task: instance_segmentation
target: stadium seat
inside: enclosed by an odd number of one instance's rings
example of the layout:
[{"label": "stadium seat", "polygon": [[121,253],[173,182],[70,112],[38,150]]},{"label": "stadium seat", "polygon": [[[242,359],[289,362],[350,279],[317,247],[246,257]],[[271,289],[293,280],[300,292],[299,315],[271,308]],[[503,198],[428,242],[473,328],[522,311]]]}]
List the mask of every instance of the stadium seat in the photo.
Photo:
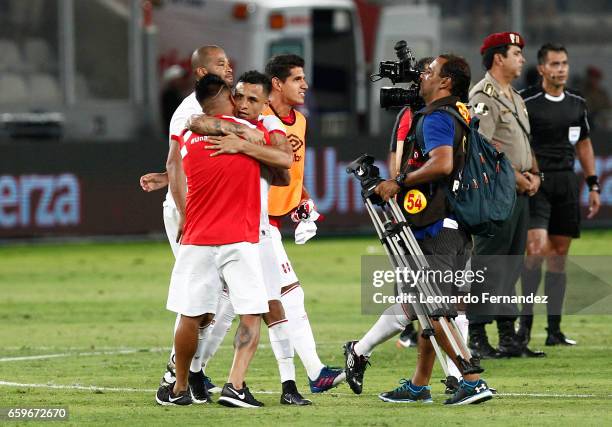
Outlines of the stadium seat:
[{"label": "stadium seat", "polygon": [[3,52],[0,56],[0,71],[13,71],[18,72],[23,71],[24,65],[21,53],[17,45],[14,41],[7,39],[0,39],[0,52]]},{"label": "stadium seat", "polygon": [[44,39],[38,38],[30,38],[25,41],[23,45],[23,49],[25,61],[31,71],[44,71],[52,69],[55,67],[55,61],[48,43]]},{"label": "stadium seat", "polygon": [[23,77],[17,74],[9,73],[0,73],[0,104],[14,104],[27,102],[28,98],[28,92],[26,83]]},{"label": "stadium seat", "polygon": [[58,103],[62,101],[62,96],[57,79],[51,75],[46,73],[35,73],[31,75],[29,82],[30,94],[30,103],[35,105],[41,103]]}]

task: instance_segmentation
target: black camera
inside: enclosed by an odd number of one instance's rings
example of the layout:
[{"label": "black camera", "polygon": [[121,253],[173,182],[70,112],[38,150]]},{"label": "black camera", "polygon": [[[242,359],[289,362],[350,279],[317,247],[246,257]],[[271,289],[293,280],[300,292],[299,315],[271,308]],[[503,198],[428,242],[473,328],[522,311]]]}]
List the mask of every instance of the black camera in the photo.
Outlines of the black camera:
[{"label": "black camera", "polygon": [[415,84],[406,89],[397,87],[384,87],[380,89],[380,104],[381,108],[387,108],[408,106],[412,106],[415,111],[420,109],[424,104],[419,94],[419,84]]},{"label": "black camera", "polygon": [[400,83],[410,83],[414,82],[418,83],[420,74],[415,68],[416,61],[413,53],[404,40],[400,40],[395,44],[394,48],[399,61],[384,61],[379,63],[379,73],[372,76],[373,77],[378,77],[378,80],[384,78],[389,78],[393,84]]},{"label": "black camera", "polygon": [[370,197],[374,204],[383,203],[382,199],[377,196],[373,197],[375,187],[384,180],[380,176],[380,172],[378,167],[374,165],[375,158],[367,154],[363,154],[348,165],[346,169],[347,174],[352,174],[360,181],[362,189],[361,193],[364,200]]},{"label": "black camera", "polygon": [[385,87],[381,88],[380,93],[380,108],[401,107],[409,105],[413,107],[420,105],[421,101],[419,95],[419,91],[420,77],[422,70],[418,70],[416,66],[416,60],[413,53],[404,40],[399,40],[394,47],[399,61],[384,61],[379,63],[379,73],[375,74],[370,77],[371,81],[377,81],[384,78],[390,79],[392,84],[403,83],[411,83],[410,87],[406,89],[401,88]]}]

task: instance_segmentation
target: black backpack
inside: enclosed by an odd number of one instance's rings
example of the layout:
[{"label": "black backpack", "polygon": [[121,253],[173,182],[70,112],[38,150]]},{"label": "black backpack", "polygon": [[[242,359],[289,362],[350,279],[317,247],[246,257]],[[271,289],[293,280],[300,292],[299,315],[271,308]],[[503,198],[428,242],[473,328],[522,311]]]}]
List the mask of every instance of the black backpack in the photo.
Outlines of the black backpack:
[{"label": "black backpack", "polygon": [[[449,178],[449,185],[445,189],[448,201],[458,221],[466,231],[474,235],[492,237],[510,216],[516,200],[516,186],[514,170],[511,164],[502,152],[497,151],[478,130],[479,122],[478,117],[473,117],[468,125],[459,112],[451,107],[444,106],[438,109],[447,112],[457,119],[466,130],[466,137],[459,146],[455,146],[454,160],[460,163],[454,165],[452,174]],[[417,132],[422,132],[422,123]],[[458,154],[457,150],[463,151]]]}]

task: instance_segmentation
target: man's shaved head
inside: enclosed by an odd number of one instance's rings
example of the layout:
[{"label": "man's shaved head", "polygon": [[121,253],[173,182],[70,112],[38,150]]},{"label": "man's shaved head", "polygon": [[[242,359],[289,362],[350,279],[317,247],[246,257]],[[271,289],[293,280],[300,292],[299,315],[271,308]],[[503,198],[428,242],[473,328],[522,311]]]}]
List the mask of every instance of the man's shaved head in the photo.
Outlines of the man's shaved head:
[{"label": "man's shaved head", "polygon": [[191,65],[193,73],[197,81],[198,80],[208,74],[213,74],[222,78],[228,85],[233,86],[233,72],[229,61],[224,50],[220,47],[215,45],[205,45],[194,51],[191,58]]},{"label": "man's shaved head", "polygon": [[203,67],[204,68],[208,68],[210,63],[211,57],[211,53],[219,51],[223,51],[223,49],[218,46],[214,45],[207,45],[199,48],[194,51],[191,57],[191,68],[195,75],[197,68]]}]

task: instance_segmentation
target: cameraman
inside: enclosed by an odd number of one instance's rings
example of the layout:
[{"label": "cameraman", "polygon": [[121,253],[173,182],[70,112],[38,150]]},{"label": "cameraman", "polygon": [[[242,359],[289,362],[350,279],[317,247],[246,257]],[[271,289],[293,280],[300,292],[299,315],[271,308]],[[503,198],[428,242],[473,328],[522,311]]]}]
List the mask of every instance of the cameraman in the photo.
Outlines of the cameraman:
[{"label": "cameraman", "polygon": [[[401,160],[403,153],[405,140],[408,135],[412,123],[412,119],[415,113],[425,105],[423,100],[420,96],[408,105],[404,106],[397,115],[391,136],[390,149],[388,160],[389,172],[389,176],[397,176],[401,166]],[[401,333],[397,342],[398,348],[416,346],[418,338],[412,323],[409,323]],[[415,68],[420,74],[424,71],[434,59],[433,57],[423,57],[417,63]]]},{"label": "cameraman", "polygon": [[[405,199],[400,198],[401,205],[409,205],[405,201],[415,197],[419,198],[418,209],[409,209],[407,217],[424,255],[436,255],[434,269],[453,272],[464,267],[471,239],[457,224],[447,206],[444,186],[449,184],[449,176],[453,170],[453,147],[460,143],[465,135],[464,127],[448,112],[440,111],[441,108],[455,108],[467,114],[466,108],[458,108],[458,101],[466,99],[470,82],[470,67],[463,58],[448,54],[437,56],[421,76],[420,94],[425,102],[425,107],[416,113],[407,139],[410,143],[403,152],[400,172],[395,179],[390,179],[379,184],[374,191],[386,201],[399,193],[407,191]],[[397,304],[388,308],[366,335],[359,342],[350,342],[345,345],[347,381],[353,390],[353,380],[357,379],[360,391],[368,357],[374,347],[392,336],[404,327],[409,320],[417,320],[412,306]],[[400,379],[400,386],[393,390],[379,395],[382,401],[407,403],[419,401],[431,402],[431,394],[429,385],[435,360],[435,352],[430,340],[419,335],[416,371],[410,380]],[[465,374],[459,388],[444,404],[455,405],[483,402],[491,398],[492,392],[478,374]],[[450,355],[454,354],[438,322],[432,321],[439,345]],[[441,288],[445,294],[450,295],[450,286],[444,287],[442,283]],[[422,124],[422,132],[416,131]]]}]

